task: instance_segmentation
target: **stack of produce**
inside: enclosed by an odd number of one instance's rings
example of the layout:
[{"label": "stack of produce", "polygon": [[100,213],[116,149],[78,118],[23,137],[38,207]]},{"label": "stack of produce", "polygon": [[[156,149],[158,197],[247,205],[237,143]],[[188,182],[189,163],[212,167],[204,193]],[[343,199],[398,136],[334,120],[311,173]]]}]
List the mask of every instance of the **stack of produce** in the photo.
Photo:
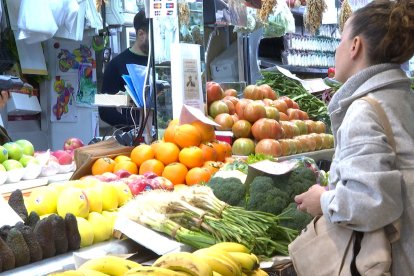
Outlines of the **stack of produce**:
[{"label": "stack of produce", "polygon": [[69,251],[79,249],[81,245],[81,239],[76,218],[72,213],[66,213],[64,217],[53,214],[44,218],[39,218],[39,216],[35,211],[28,212],[24,204],[23,196],[20,190],[15,190],[10,197],[8,203],[17,214],[22,218],[23,222],[18,222],[15,226],[5,225],[0,228],[0,272],[5,271],[57,255],[65,253]]},{"label": "stack of produce", "polygon": [[[118,174],[126,171],[132,174],[145,175],[149,173],[156,175],[159,182],[167,182],[161,178],[167,179],[173,185],[183,184],[192,185],[208,181],[221,164],[216,162],[224,162],[226,157],[231,156],[231,147],[228,143],[216,140],[213,126],[209,125],[197,120],[189,124],[179,124],[177,120],[172,120],[165,131],[164,139],[156,141],[150,145],[142,144],[136,147],[131,151],[130,156],[118,156],[113,159],[108,157],[100,158],[96,160],[92,166],[92,175],[101,175],[105,173],[113,173]],[[164,188],[172,185],[164,185]]]},{"label": "stack of produce", "polygon": [[254,254],[266,256],[273,256],[277,254],[288,255],[287,246],[295,235],[296,231],[281,226],[279,222],[285,218],[259,211],[249,211],[242,208],[229,205],[215,197],[210,187],[194,185],[187,188],[168,192],[160,190],[149,191],[135,197],[120,209],[120,213],[128,218],[152,229],[166,234],[185,244],[197,249],[208,247],[219,242],[237,242],[243,244]]},{"label": "stack of produce", "polygon": [[[275,157],[331,148],[333,147],[333,136],[326,133],[326,124],[322,121],[310,119],[314,116],[301,109],[302,105],[295,101],[305,97],[304,95],[292,99],[287,96],[278,97],[278,95],[272,87],[264,83],[260,85],[249,85],[244,90],[244,98],[240,99],[233,95],[226,94],[217,83],[210,83],[207,87],[207,94],[209,114],[220,126],[218,130],[231,130],[236,139],[233,143],[231,152],[235,155],[247,155],[255,153],[261,153],[271,155]],[[318,107],[326,110],[326,105],[322,102],[323,106]],[[319,100],[306,92],[309,96],[314,98],[314,101]]]},{"label": "stack of produce", "polygon": [[132,198],[132,194],[128,185],[119,178],[112,181],[104,182],[98,180],[94,178],[85,178],[85,179],[54,183],[33,189],[29,196],[24,198],[25,206],[29,212],[34,212],[42,218],[55,214],[63,218],[69,213],[73,214],[76,218],[81,236],[81,247],[85,247],[94,244],[111,239],[113,234],[113,228],[117,214],[117,209],[123,205]]},{"label": "stack of produce", "polygon": [[177,276],[181,275],[202,276],[211,276],[215,275],[232,276],[251,275],[249,276],[269,275],[259,268],[259,262],[257,257],[253,254],[243,245],[236,243],[225,243],[219,243],[208,248],[198,250],[192,253],[184,252],[168,253],[160,257],[150,266],[143,266],[140,264],[129,260],[114,256],[106,256],[89,260],[83,264],[76,270],[53,273],[52,276],[65,275],[97,275],[97,271],[106,275],[124,276],[122,275],[156,275]]},{"label": "stack of produce", "polygon": [[[214,195],[219,199],[231,205],[244,207],[248,210],[265,212],[284,217],[289,218],[280,222],[281,225],[298,231],[299,232],[309,223],[312,218],[311,216],[298,210],[294,200],[295,195],[301,194],[309,189],[314,184],[322,181],[321,175],[313,160],[309,158],[302,158],[301,160],[297,160],[297,164],[295,169],[288,173],[280,175],[259,175],[253,178],[251,183],[247,185],[235,177],[230,177],[226,178],[218,176],[213,177],[207,184],[213,191]],[[237,164],[243,161],[236,161]]]}]

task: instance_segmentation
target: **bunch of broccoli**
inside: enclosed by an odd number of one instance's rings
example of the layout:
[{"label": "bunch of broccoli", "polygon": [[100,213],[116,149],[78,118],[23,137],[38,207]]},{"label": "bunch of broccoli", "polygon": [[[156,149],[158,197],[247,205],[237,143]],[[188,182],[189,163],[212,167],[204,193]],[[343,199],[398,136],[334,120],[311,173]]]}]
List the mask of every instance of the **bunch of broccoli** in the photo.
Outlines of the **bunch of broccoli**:
[{"label": "bunch of broccoli", "polygon": [[231,205],[244,207],[249,210],[261,211],[279,215],[283,213],[283,217],[291,217],[288,224],[295,226],[291,229],[301,230],[303,225],[305,225],[310,221],[308,215],[304,216],[300,211],[294,213],[292,209],[295,204],[289,205],[294,202],[294,196],[306,191],[316,183],[316,176],[313,170],[303,165],[302,165],[289,173],[281,175],[269,176],[256,176],[250,184],[248,188],[238,178],[227,178],[213,177],[207,184],[213,191],[217,198]]}]

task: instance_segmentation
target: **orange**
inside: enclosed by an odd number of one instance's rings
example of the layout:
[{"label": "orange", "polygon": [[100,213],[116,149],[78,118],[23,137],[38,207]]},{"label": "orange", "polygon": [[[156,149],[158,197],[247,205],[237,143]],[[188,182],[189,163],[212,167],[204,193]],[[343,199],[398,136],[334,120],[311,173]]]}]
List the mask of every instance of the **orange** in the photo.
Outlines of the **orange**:
[{"label": "orange", "polygon": [[182,149],[179,154],[179,161],[187,167],[190,168],[199,167],[203,166],[204,163],[203,152],[199,147],[193,147],[195,146],[191,147],[187,147]]},{"label": "orange", "polygon": [[197,128],[192,125],[188,124],[183,124],[175,127],[174,132],[174,141],[178,146],[182,148],[194,146],[198,146],[201,142],[201,134]]},{"label": "orange", "polygon": [[217,154],[216,150],[211,143],[207,142],[203,143],[202,142],[199,146],[200,149],[202,149],[203,153],[204,160],[207,161],[216,161],[217,159]]},{"label": "orange", "polygon": [[125,160],[123,161],[117,162],[114,167],[113,171],[114,173],[120,170],[125,170],[132,174],[138,174],[138,169],[137,165],[133,162],[131,161]]},{"label": "orange", "polygon": [[114,160],[114,161],[118,163],[118,162],[125,161],[130,161],[131,159],[131,158],[125,155],[119,155],[115,157]]},{"label": "orange", "polygon": [[106,172],[113,172],[114,167],[115,165],[115,161],[112,159],[108,157],[100,157],[102,158],[98,158],[93,164],[91,169],[92,175],[100,175]]},{"label": "orange", "polygon": [[140,166],[144,161],[155,158],[154,157],[154,152],[151,146],[150,145],[142,144],[137,146],[131,151],[131,152],[130,156],[132,161],[138,166]]},{"label": "orange", "polygon": [[155,155],[155,153],[157,148],[160,144],[164,142],[165,141],[163,141],[159,139],[160,140],[155,140],[155,141],[150,144],[152,145],[150,145]]},{"label": "orange", "polygon": [[194,121],[190,124],[197,128],[201,135],[201,141],[204,142],[209,142],[214,140],[216,136],[215,137],[215,133],[214,126],[212,125],[206,124],[198,120]]},{"label": "orange", "polygon": [[188,171],[187,167],[183,164],[182,163],[174,162],[175,163],[168,164],[164,169],[161,175],[171,181],[174,185],[181,184],[185,183],[186,176]]},{"label": "orange", "polygon": [[211,177],[211,175],[210,171],[206,168],[202,167],[203,168],[197,167],[196,167],[189,170],[186,176],[186,184],[188,185],[203,184],[209,181]]},{"label": "orange", "polygon": [[178,161],[178,158],[180,150],[178,146],[175,144],[171,142],[164,142],[159,144],[156,148],[155,155],[155,159],[156,159],[160,161],[165,165]]},{"label": "orange", "polygon": [[163,140],[166,142],[170,142],[175,143],[174,136],[175,131],[176,127],[178,124],[178,120],[172,120],[168,126],[165,130]]},{"label": "orange", "polygon": [[164,169],[164,164],[160,161],[156,159],[150,159],[145,161],[144,161],[139,168],[139,174],[143,175],[144,174],[147,172],[152,172],[158,175],[159,176],[161,176]]}]

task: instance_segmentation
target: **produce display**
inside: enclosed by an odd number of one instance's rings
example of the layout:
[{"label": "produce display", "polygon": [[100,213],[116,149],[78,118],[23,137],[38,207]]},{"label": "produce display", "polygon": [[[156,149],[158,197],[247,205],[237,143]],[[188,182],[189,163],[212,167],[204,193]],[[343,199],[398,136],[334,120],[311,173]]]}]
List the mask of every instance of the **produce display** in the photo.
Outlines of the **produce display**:
[{"label": "produce display", "polygon": [[24,180],[30,180],[38,178],[38,177],[54,175],[58,173],[65,173],[76,170],[73,157],[73,151],[75,148],[83,146],[83,142],[77,138],[68,138],[64,143],[63,148],[59,150],[53,151],[48,150],[43,152],[36,151],[32,143],[25,139],[20,139],[13,142],[8,142],[0,146],[0,184],[9,183],[15,183]]},{"label": "produce display", "polygon": [[232,206],[218,199],[208,186],[193,185],[186,188],[168,192],[160,190],[152,190],[139,195],[120,208],[119,212],[133,221],[170,236],[178,241],[188,245],[195,249],[205,248],[220,242],[237,242],[242,244],[256,255],[270,257],[277,254],[288,255],[287,247],[297,233],[293,230],[281,226],[280,221],[286,218],[269,213],[247,210],[241,207]]},{"label": "produce display", "polygon": [[[130,184],[131,190],[140,192],[148,188],[156,188],[157,184],[154,181],[163,183],[161,188],[171,189],[173,185],[183,184],[190,185],[198,184],[209,180],[213,172],[220,167],[227,157],[231,157],[231,146],[226,142],[215,140],[215,134],[213,126],[209,125],[197,120],[189,124],[178,124],[178,120],[172,120],[165,131],[163,139],[154,142],[150,145],[142,144],[134,148],[131,152],[129,156],[118,156],[113,159],[108,157],[103,157],[96,160],[92,166],[91,174],[99,177],[105,173],[120,174],[126,171],[134,175],[138,174],[141,176],[130,176],[136,179],[135,184],[140,188],[132,188]],[[148,182],[148,174],[153,180]],[[141,184],[136,184],[140,180]]]},{"label": "produce display", "polygon": [[268,275],[265,271],[259,268],[259,261],[257,257],[249,251],[246,247],[239,243],[223,242],[210,247],[196,251],[192,253],[186,252],[182,252],[168,253],[156,259],[151,266],[144,266],[133,261],[114,256],[106,256],[89,260],[84,263],[76,270],[63,271],[50,274],[54,276],[63,275],[111,275],[115,276],[134,275],[156,275],[160,276],[164,275],[173,276],[185,275],[198,276],[211,276],[215,275],[232,276],[239,276],[244,275],[257,276]]},{"label": "produce display", "polygon": [[42,216],[40,217],[36,212],[27,210],[25,205],[23,196],[20,190],[16,190],[10,196],[8,203],[17,214],[22,218],[23,222],[19,222],[14,225],[3,225],[0,229],[0,272],[5,271],[57,255],[80,248],[82,235],[79,231],[76,217],[70,213],[66,213],[63,217],[56,214],[51,214],[46,217]]},{"label": "produce display", "polygon": [[[326,133],[327,128],[325,123],[316,118],[327,119],[326,105],[321,101],[307,92],[303,87],[299,86],[290,79],[284,81],[284,75],[264,72],[265,80],[259,85],[249,85],[243,90],[244,98],[240,99],[231,94],[229,90],[223,91],[218,83],[211,83],[207,84],[207,98],[209,114],[219,126],[217,130],[231,130],[235,139],[232,145],[232,154],[237,155],[242,155],[246,156],[255,153],[267,154],[276,157],[290,155],[324,149],[333,148],[333,136]],[[279,85],[296,93],[278,97],[279,90],[274,88],[282,79],[285,83]]]}]

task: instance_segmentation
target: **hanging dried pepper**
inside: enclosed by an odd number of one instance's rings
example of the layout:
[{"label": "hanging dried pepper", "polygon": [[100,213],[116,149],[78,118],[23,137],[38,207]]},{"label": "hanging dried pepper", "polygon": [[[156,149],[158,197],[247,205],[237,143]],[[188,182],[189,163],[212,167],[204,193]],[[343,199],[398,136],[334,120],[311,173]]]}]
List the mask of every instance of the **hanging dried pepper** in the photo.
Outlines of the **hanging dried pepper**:
[{"label": "hanging dried pepper", "polygon": [[340,13],[339,18],[339,26],[340,32],[342,32],[344,27],[345,23],[352,13],[352,9],[348,1],[349,0],[344,0],[341,5]]},{"label": "hanging dried pepper", "polygon": [[265,24],[268,22],[268,18],[274,7],[275,8],[277,5],[277,0],[262,0],[262,6],[259,10],[258,13],[258,17],[260,21],[264,24]]},{"label": "hanging dried pepper", "polygon": [[307,0],[307,2],[306,6],[307,6],[306,10],[304,14],[304,25],[307,31],[308,30],[311,34],[315,34],[317,30],[318,30],[322,23],[322,17],[324,12],[327,8],[327,6],[324,0]]}]

